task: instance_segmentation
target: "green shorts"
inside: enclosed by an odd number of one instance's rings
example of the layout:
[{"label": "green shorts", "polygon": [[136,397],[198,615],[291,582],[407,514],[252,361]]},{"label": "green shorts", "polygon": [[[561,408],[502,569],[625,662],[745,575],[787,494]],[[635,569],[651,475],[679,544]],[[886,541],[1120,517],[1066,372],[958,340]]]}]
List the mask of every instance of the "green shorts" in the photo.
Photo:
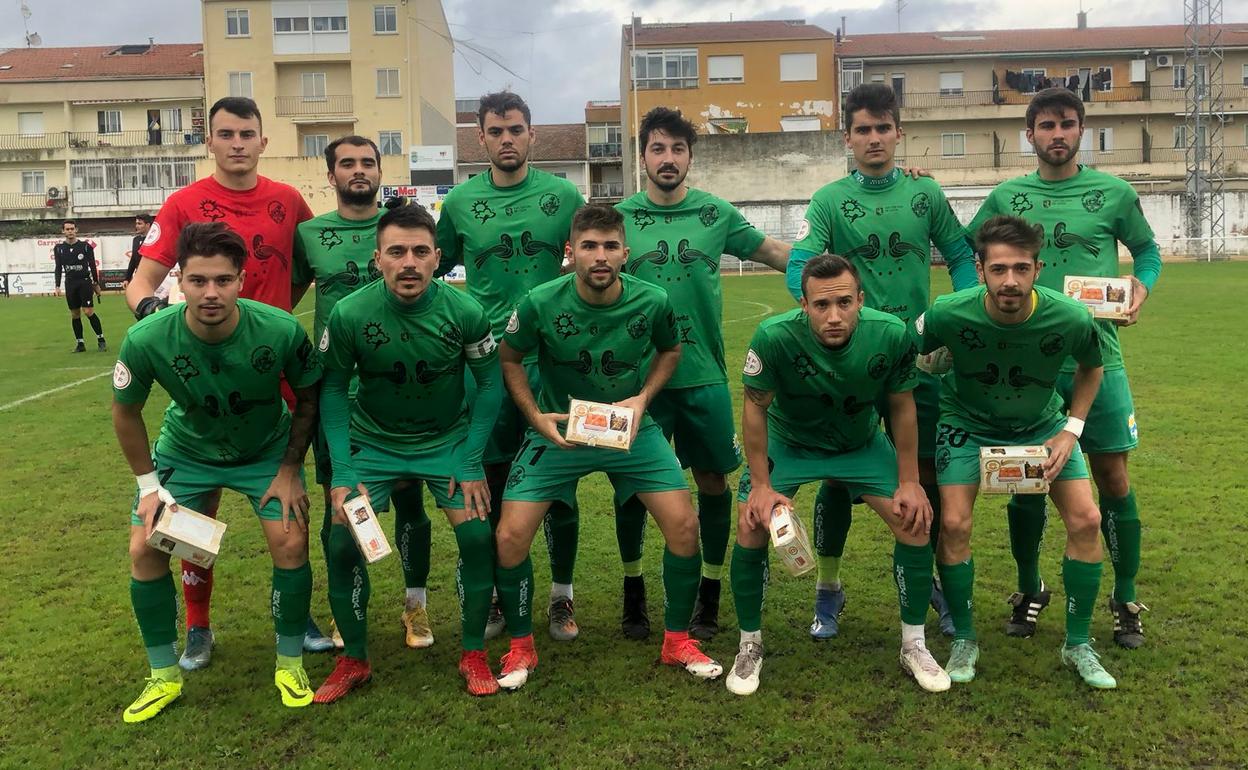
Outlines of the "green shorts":
[{"label": "green shorts", "polygon": [[[916,371],[918,384],[912,391],[916,406],[918,429],[918,441],[917,456],[921,458],[933,458],[936,453],[936,427],[939,421],[939,406],[941,391],[942,377],[921,371]],[[885,428],[891,439],[892,431],[890,420],[890,409],[888,396],[886,395],[877,402],[877,409],[883,420]]]},{"label": "green shorts", "polygon": [[[509,395],[505,393],[483,455],[483,465],[488,466],[511,463],[519,450],[522,441],[529,426]],[[536,362],[526,362],[525,366],[530,387],[536,399],[540,390],[540,377]],[[475,399],[476,383],[470,369],[465,369],[466,397],[471,404]]]},{"label": "green shorts", "polygon": [[[898,486],[897,461],[894,446],[883,432],[878,432],[867,444],[851,451],[838,453],[794,447],[769,435],[768,446],[768,462],[772,489],[791,499],[803,484],[831,479],[844,485],[853,500],[868,495],[892,498]],[[738,487],[738,501],[746,502],[751,488],[750,475],[748,466],[742,474]]]},{"label": "green shorts", "polygon": [[356,474],[368,491],[370,503],[375,511],[388,510],[392,492],[397,482],[418,480],[426,482],[439,508],[452,510],[464,508],[462,492],[457,484],[454,495],[447,494],[450,479],[456,474],[460,464],[465,441],[461,440],[425,449],[404,448],[398,453],[370,445],[352,443],[352,465]]},{"label": "green shorts", "polygon": [[[163,454],[157,449],[153,456],[155,470],[160,481],[178,503],[198,512],[203,512],[205,496],[221,488],[233,490],[247,497],[254,511],[263,520],[281,520],[281,502],[273,498],[261,509],[259,505],[278,470],[286,448],[283,444],[264,456],[246,463],[210,464],[203,461]],[[131,526],[140,526],[143,522],[136,516],[139,499],[137,489],[130,519]],[[301,468],[300,479],[305,479]]]},{"label": "green shorts", "polygon": [[504,500],[535,502],[560,501],[570,506],[575,503],[579,479],[593,472],[605,472],[615,489],[616,499],[626,500],[636,494],[677,490],[688,491],[688,483],[671,446],[664,438],[662,431],[652,420],[644,420],[629,452],[604,448],[580,446],[569,449],[561,449],[530,429],[514,461],[506,485]]},{"label": "green shorts", "polygon": [[668,440],[674,439],[676,455],[682,467],[723,474],[729,474],[741,466],[741,452],[735,429],[731,395],[726,383],[693,387],[662,390],[651,403],[648,411]]},{"label": "green shorts", "polygon": [[[1052,428],[1032,433],[994,436],[973,434],[963,429],[944,423],[938,425],[936,467],[939,485],[979,484],[980,475],[980,448],[987,446],[1022,446],[1041,445],[1059,432],[1063,423],[1059,422]],[[1089,478],[1087,463],[1080,447],[1077,442],[1071,456],[1056,480],[1063,481]]]},{"label": "green shorts", "polygon": [[[1125,369],[1104,370],[1102,382],[1088,415],[1080,443],[1085,451],[1094,454],[1127,452],[1138,447],[1138,429],[1135,416],[1132,395]],[[1064,409],[1069,409],[1073,390],[1074,374],[1059,374],[1056,385],[1064,401]]]}]

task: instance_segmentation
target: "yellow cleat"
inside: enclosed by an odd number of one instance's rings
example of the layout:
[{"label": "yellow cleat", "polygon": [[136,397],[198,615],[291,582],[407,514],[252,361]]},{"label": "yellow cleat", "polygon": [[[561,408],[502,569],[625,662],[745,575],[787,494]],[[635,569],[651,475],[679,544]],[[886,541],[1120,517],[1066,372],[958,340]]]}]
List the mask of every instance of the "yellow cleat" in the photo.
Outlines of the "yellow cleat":
[{"label": "yellow cleat", "polygon": [[434,638],[426,608],[422,604],[402,612],[401,620],[405,630],[405,643],[407,647],[417,649],[427,648],[433,645]]},{"label": "yellow cleat", "polygon": [[314,694],[304,667],[300,666],[292,669],[276,669],[274,679],[275,685],[279,691],[284,705],[291,708],[305,707],[312,703]]},{"label": "yellow cleat", "polygon": [[146,684],[142,693],[123,713],[123,720],[127,723],[136,723],[145,721],[157,715],[168,705],[182,694],[183,684],[181,680],[174,681],[151,677],[146,680]]}]

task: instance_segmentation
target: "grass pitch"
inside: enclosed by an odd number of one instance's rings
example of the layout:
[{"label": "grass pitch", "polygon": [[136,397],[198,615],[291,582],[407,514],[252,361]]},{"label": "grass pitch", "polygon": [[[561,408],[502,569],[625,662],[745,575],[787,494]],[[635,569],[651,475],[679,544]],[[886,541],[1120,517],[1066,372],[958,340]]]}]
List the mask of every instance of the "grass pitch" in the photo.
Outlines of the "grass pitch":
[{"label": "grass pitch", "polygon": [[[241,497],[227,493],[221,515],[232,526],[217,571],[213,618],[219,644],[211,668],[187,677],[185,695],[154,722],[123,726],[119,713],[138,693],[147,669],[128,598],[127,515],[134,484],[113,437],[109,415],[111,354],[74,354],[62,299],[0,299],[1,506],[8,524],[0,575],[0,767],[140,768],[177,766],[203,768],[508,767],[1242,767],[1248,760],[1248,672],[1240,600],[1247,592],[1243,435],[1248,434],[1242,300],[1248,264],[1168,264],[1140,325],[1122,333],[1143,443],[1131,463],[1145,530],[1139,597],[1154,609],[1144,617],[1148,644],[1134,653],[1116,649],[1104,604],[1112,573],[1108,566],[1093,626],[1106,667],[1120,680],[1117,692],[1092,692],[1057,661],[1062,634],[1060,521],[1051,521],[1042,568],[1056,595],[1033,640],[1008,639],[1001,629],[1014,579],[1000,497],[980,501],[976,521],[977,619],[983,653],[978,680],[941,695],[925,695],[897,669],[898,619],[890,573],[891,543],[885,526],[860,505],[842,569],[849,597],[840,638],[818,645],[807,636],[814,579],[793,579],[773,569],[764,618],[767,658],[759,693],[745,699],[656,664],[661,621],[660,536],[650,527],[646,563],[656,633],[648,643],[625,642],[617,632],[620,577],[607,481],[590,477],[581,486],[582,522],[576,593],[580,640],[562,645],[544,636],[545,608],[537,609],[540,667],[522,692],[480,700],[467,697],[455,669],[459,634],[453,577],[455,545],[449,528],[435,511],[430,606],[438,643],[428,651],[406,651],[400,637],[401,574],[394,558],[373,567],[371,646],[375,681],[337,706],[286,710],[273,689],[268,557],[255,519]],[[779,275],[725,279],[725,335],[739,415],[739,368],[749,338],[761,317],[791,306]],[[130,318],[121,296],[107,296],[98,309],[114,351]],[[725,590],[722,634],[706,649],[729,665],[738,642],[730,592]],[[324,558],[313,540],[314,616],[328,626]],[[305,659],[315,684],[331,670],[331,655]],[[549,582],[540,537],[534,557],[540,597]],[[949,647],[929,621],[929,644],[943,663]],[[163,394],[147,408],[148,429],[156,436]],[[798,498],[804,517],[814,493],[808,486]],[[949,290],[946,275],[933,273],[938,292]],[[506,642],[490,644],[495,661]]]}]

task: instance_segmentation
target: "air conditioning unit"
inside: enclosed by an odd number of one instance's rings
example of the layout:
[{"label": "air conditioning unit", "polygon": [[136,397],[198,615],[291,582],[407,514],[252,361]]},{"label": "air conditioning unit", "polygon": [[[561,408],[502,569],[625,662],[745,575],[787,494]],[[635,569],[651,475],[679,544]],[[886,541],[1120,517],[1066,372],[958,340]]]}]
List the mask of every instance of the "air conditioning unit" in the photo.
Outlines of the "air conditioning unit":
[{"label": "air conditioning unit", "polygon": [[53,186],[48,188],[46,194],[49,199],[57,199],[62,197],[62,192],[58,187]]},{"label": "air conditioning unit", "polygon": [[1173,57],[1170,55],[1163,55],[1165,54],[1156,56],[1156,65],[1158,68],[1173,67]]}]

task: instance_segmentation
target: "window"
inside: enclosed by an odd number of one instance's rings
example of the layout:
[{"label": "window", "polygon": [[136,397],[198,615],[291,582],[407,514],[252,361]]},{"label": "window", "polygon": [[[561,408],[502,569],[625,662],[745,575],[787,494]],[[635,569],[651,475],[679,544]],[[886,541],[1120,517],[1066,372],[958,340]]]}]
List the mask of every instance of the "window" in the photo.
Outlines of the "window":
[{"label": "window", "polygon": [[1242,74],[1241,72],[1242,80],[1242,85],[1248,86],[1248,64],[1244,64],[1242,67]]},{"label": "window", "polygon": [[326,74],[322,72],[307,72],[301,74],[301,84],[303,101],[324,101],[326,98]]},{"label": "window", "polygon": [[939,85],[940,95],[944,96],[963,95],[963,72],[941,72],[939,76]]},{"label": "window", "polygon": [[1099,90],[1103,92],[1108,92],[1112,91],[1113,85],[1113,72],[1112,68],[1101,68],[1097,73],[1100,77],[1100,86]]},{"label": "window", "polygon": [[323,155],[328,144],[328,135],[324,134],[312,134],[303,136],[303,157],[317,157]]},{"label": "window", "polygon": [[18,131],[21,136],[41,136],[44,132],[44,114],[41,112],[18,112]]},{"label": "window", "polygon": [[863,63],[861,59],[854,59],[852,60],[842,60],[841,69],[841,90],[843,94],[847,94],[854,88],[862,84],[863,80]]},{"label": "window", "polygon": [[382,5],[378,6],[374,6],[374,30],[375,34],[393,34],[397,33],[397,8],[393,5]]},{"label": "window", "polygon": [[813,81],[818,79],[817,62],[817,53],[789,53],[780,55],[780,81]]},{"label": "window", "polygon": [[252,97],[252,72],[228,72],[229,86],[229,95],[233,97]]},{"label": "window", "polygon": [[404,153],[401,131],[379,131],[379,138],[378,147],[382,155],[403,155]]},{"label": "window", "polygon": [[380,69],[376,70],[377,76],[377,91],[376,95],[379,97],[396,97],[400,96],[399,71],[396,67],[392,69]]},{"label": "window", "polygon": [[274,17],[274,33],[307,33],[310,29],[310,21],[309,17],[302,16],[298,17]]},{"label": "window", "polygon": [[[1174,140],[1173,149],[1183,150],[1187,148],[1187,127],[1181,124],[1175,126],[1173,136]],[[1198,143],[1201,147],[1205,147],[1207,143],[1207,131],[1205,126],[1201,126],[1197,134],[1198,139]]]},{"label": "window", "polygon": [[1108,153],[1113,151],[1113,128],[1098,128],[1096,131],[1097,151],[1103,153]]},{"label": "window", "polygon": [[592,125],[587,127],[587,140],[590,158],[620,157],[622,148],[622,128],[617,125]]},{"label": "window", "polygon": [[781,132],[818,131],[821,129],[821,123],[818,116],[786,116],[781,118]]},{"label": "window", "polygon": [[181,108],[174,108],[172,109],[161,109],[161,126],[166,131],[182,131]]},{"label": "window", "polygon": [[743,55],[728,55],[726,56],[707,56],[707,75],[709,83],[744,83],[744,74]]},{"label": "window", "polygon": [[246,9],[226,9],[225,13],[226,19],[226,37],[250,37],[249,18],[249,11]]},{"label": "window", "polygon": [[118,159],[83,161],[71,161],[71,174],[73,189],[77,191],[93,191],[123,189],[174,189],[188,185],[195,177],[194,160],[188,160],[159,158],[136,162]]},{"label": "window", "polygon": [[942,157],[963,157],[965,154],[965,133],[941,133]]},{"label": "window", "polygon": [[41,171],[23,171],[21,175],[22,183],[22,193],[26,195],[42,195],[46,194],[45,172]]},{"label": "window", "polygon": [[633,75],[636,81],[636,88],[640,90],[661,89],[696,88],[699,78],[697,51],[692,49],[679,50],[648,50],[635,53],[633,59]]},{"label": "window", "polygon": [[99,110],[97,114],[98,133],[103,134],[115,134],[121,132],[121,112],[118,110]]},{"label": "window", "polygon": [[874,84],[882,84],[884,81],[884,76],[881,72],[881,74],[872,74],[870,77],[870,82]]},{"label": "window", "polygon": [[1033,93],[1038,90],[1037,85],[1038,81],[1046,76],[1046,69],[1042,68],[1023,68],[1021,72],[1023,76],[1022,82],[1024,86],[1023,93]]},{"label": "window", "polygon": [[1172,85],[1174,89],[1179,90],[1185,89],[1187,80],[1186,75],[1187,73],[1186,66],[1176,65],[1172,67]]},{"label": "window", "polygon": [[347,31],[347,16],[317,16],[312,18],[312,31],[316,33],[329,32],[342,32]]}]

